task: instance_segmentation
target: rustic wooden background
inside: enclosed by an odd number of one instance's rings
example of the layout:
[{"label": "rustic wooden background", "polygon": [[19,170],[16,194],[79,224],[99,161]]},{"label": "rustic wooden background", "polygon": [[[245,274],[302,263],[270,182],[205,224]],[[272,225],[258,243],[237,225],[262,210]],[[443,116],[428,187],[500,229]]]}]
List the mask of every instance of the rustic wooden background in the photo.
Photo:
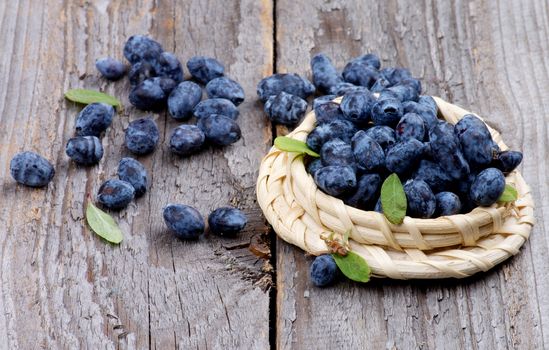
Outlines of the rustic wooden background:
[{"label": "rustic wooden background", "polygon": [[[349,0],[345,1],[245,0],[241,1],[111,0],[13,0],[0,3],[0,349],[270,349],[541,349],[549,347],[549,200],[549,135],[549,8],[542,0],[402,1]],[[296,72],[309,76],[309,58],[323,50],[341,67],[347,59],[365,52],[377,52],[385,65],[403,65],[423,79],[425,90],[478,112],[502,134],[509,145],[526,153],[521,168],[535,195],[537,224],[520,254],[492,271],[466,280],[397,282],[380,280],[363,285],[345,282],[327,289],[314,288],[306,277],[310,260],[299,250],[273,237],[256,204],[254,186],[260,160],[277,134],[285,131],[267,123],[254,91],[259,79],[274,72]],[[225,63],[228,74],[243,84],[248,98],[241,108],[242,141],[224,149],[208,150],[187,160],[174,157],[166,148],[166,138],[176,123],[165,113],[154,116],[161,130],[162,144],[153,155],[140,158],[151,172],[151,191],[117,216],[127,237],[119,247],[108,245],[87,229],[83,217],[86,192],[94,193],[102,181],[115,175],[118,160],[128,153],[123,146],[123,129],[131,120],[147,115],[128,105],[128,82],[106,83],[93,67],[96,58],[107,55],[122,58],[123,41],[134,33],[148,33],[185,61],[195,54],[213,55]],[[97,167],[82,168],[69,163],[63,145],[72,134],[79,107],[62,99],[65,90],[77,87],[98,88],[123,99],[126,109],[115,120],[103,141],[106,156]],[[251,220],[242,237],[234,241],[210,237],[190,244],[173,239],[162,222],[161,209],[168,201],[194,204],[204,215],[219,205],[231,203],[243,209]],[[46,191],[18,187],[8,174],[10,157],[22,150],[36,150],[54,162],[58,174]]]}]

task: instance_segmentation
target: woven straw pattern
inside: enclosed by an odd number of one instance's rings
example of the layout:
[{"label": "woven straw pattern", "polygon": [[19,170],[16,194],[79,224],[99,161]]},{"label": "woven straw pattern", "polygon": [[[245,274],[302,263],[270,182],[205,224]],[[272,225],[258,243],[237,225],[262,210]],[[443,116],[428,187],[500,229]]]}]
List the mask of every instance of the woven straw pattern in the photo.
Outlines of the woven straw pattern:
[{"label": "woven straw pattern", "polygon": [[[315,256],[329,251],[322,237],[332,232],[341,235],[351,229],[350,242],[351,249],[362,256],[371,267],[373,276],[404,279],[463,278],[480,271],[486,271],[517,253],[528,237],[534,224],[533,210],[534,206],[530,189],[518,171],[514,171],[506,177],[506,182],[516,187],[519,197],[516,203],[475,209],[470,213],[429,219],[418,219],[406,217],[401,225],[391,224],[382,214],[371,211],[362,211],[346,205],[340,200],[324,193],[318,189],[311,176],[306,172],[301,155],[281,151],[273,147],[262,161],[257,184],[258,201],[267,219],[281,238]],[[468,112],[439,98],[434,97],[439,109],[439,117],[454,124]],[[303,141],[315,125],[315,112],[310,112],[299,126],[287,136]],[[499,133],[488,126],[492,136],[502,150],[509,149],[503,142]]]}]

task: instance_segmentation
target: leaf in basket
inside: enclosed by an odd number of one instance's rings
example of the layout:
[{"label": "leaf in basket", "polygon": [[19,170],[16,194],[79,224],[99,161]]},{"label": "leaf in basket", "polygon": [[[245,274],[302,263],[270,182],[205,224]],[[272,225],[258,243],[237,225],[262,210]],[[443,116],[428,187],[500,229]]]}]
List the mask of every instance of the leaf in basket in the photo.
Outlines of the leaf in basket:
[{"label": "leaf in basket", "polygon": [[121,102],[116,98],[104,93],[98,91],[85,89],[72,89],[64,93],[65,97],[71,101],[83,104],[89,104],[99,102],[108,104],[118,108],[122,107],[121,106]]},{"label": "leaf in basket", "polygon": [[89,225],[94,232],[101,237],[106,240],[112,243],[116,244],[120,243],[123,239],[123,234],[118,225],[110,215],[98,208],[92,203],[89,201],[86,210],[86,219]]},{"label": "leaf in basket", "polygon": [[301,154],[305,153],[313,157],[320,157],[320,155],[309,148],[306,143],[289,137],[284,136],[280,136],[275,139],[274,144],[277,148],[283,151],[300,153]]},{"label": "leaf in basket", "polygon": [[394,224],[401,224],[406,214],[407,204],[407,199],[401,182],[397,174],[393,173],[384,180],[381,189],[381,203],[384,214],[389,221]]},{"label": "leaf in basket", "polygon": [[350,251],[344,256],[337,254],[332,254],[332,258],[333,257],[338,267],[345,276],[350,279],[354,281],[361,282],[369,282],[371,272],[369,266],[365,260],[361,256],[357,254],[352,251]]},{"label": "leaf in basket", "polygon": [[498,200],[500,202],[512,202],[516,200],[517,200],[518,196],[517,190],[513,187],[507,184],[506,183],[504,191]]}]

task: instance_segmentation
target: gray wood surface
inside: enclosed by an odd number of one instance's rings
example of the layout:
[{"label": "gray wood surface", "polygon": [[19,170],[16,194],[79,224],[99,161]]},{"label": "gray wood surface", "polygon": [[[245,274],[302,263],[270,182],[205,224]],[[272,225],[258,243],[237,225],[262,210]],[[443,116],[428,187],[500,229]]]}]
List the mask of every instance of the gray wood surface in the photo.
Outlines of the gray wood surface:
[{"label": "gray wood surface", "polygon": [[369,52],[379,52],[383,64],[409,67],[414,75],[421,77],[426,93],[440,96],[479,113],[501,132],[510,146],[524,151],[525,157],[521,170],[532,189],[537,204],[536,217],[538,222],[520,254],[493,271],[462,281],[393,282],[381,280],[362,286],[346,282],[322,291],[311,285],[306,275],[310,260],[300,251],[279,240],[277,246],[277,346],[282,349],[382,349],[541,349],[549,347],[549,279],[548,238],[549,191],[547,176],[549,169],[548,105],[549,87],[548,81],[549,23],[547,4],[541,1],[334,1],[308,2],[278,0],[276,4],[277,44],[276,71],[309,72],[309,59],[317,52],[327,52],[341,68],[350,57]]},{"label": "gray wood surface", "polygon": [[[121,1],[107,0],[55,1],[0,1],[0,241],[0,349],[238,349],[418,349],[541,349],[549,347],[549,238],[548,137],[549,86],[549,14],[547,4],[539,0],[507,1],[405,1],[401,0],[257,1]],[[422,80],[425,90],[477,112],[502,133],[509,146],[526,152],[521,169],[535,196],[537,224],[520,254],[492,271],[463,281],[374,281],[365,285],[344,282],[326,289],[313,288],[307,277],[310,260],[298,249],[278,240],[272,248],[276,263],[276,284],[272,290],[269,260],[258,256],[267,249],[254,243],[268,240],[269,230],[255,201],[254,186],[260,159],[272,142],[271,129],[255,96],[255,84],[274,70],[310,75],[309,58],[323,50],[341,67],[349,58],[367,52],[377,52],[385,65],[405,65]],[[186,160],[172,156],[165,144],[175,123],[165,113],[153,115],[161,129],[161,145],[152,155],[139,158],[151,172],[151,192],[115,216],[127,236],[120,247],[112,247],[90,232],[83,220],[86,193],[95,193],[102,181],[115,176],[117,163],[124,156],[123,131],[130,121],[148,115],[131,107],[127,100],[128,82],[106,83],[93,67],[96,58],[109,55],[121,58],[124,40],[134,33],[149,33],[184,61],[196,54],[213,55],[225,63],[228,74],[243,84],[247,97],[239,119],[244,139],[222,150],[209,149]],[[122,98],[126,109],[116,119],[104,138],[105,157],[97,167],[81,168],[69,162],[63,148],[74,129],[74,119],[80,107],[63,100],[63,92],[74,87],[97,88]],[[166,230],[160,212],[169,201],[193,204],[205,215],[219,205],[232,204],[244,209],[251,221],[241,238],[232,240],[209,237],[194,243],[177,242]],[[17,186],[9,175],[9,160],[20,150],[36,150],[54,162],[58,174],[45,192]]]}]

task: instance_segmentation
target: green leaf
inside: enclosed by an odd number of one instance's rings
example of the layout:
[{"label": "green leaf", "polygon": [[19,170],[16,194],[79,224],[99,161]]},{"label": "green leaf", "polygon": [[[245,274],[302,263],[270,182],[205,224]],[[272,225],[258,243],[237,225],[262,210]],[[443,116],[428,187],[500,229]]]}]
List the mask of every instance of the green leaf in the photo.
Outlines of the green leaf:
[{"label": "green leaf", "polygon": [[116,244],[120,243],[123,239],[123,234],[117,224],[111,216],[105,212],[95,206],[92,202],[88,202],[86,210],[86,219],[89,225],[93,231],[101,237],[110,242]]},{"label": "green leaf", "polygon": [[332,258],[333,257],[338,267],[345,276],[350,279],[354,281],[361,282],[369,282],[371,272],[369,266],[365,260],[360,256],[352,251],[349,251],[347,255],[343,256],[336,254],[332,254]]},{"label": "green leaf", "polygon": [[512,202],[516,200],[517,200],[518,196],[517,190],[513,187],[507,184],[506,183],[504,191],[498,200],[500,202]]},{"label": "green leaf", "polygon": [[101,92],[93,90],[81,89],[71,89],[65,93],[65,97],[71,101],[83,104],[89,104],[98,102],[103,103],[109,104],[115,107],[120,108],[122,103],[116,98]]},{"label": "green leaf", "polygon": [[320,155],[309,148],[306,143],[289,137],[284,136],[280,136],[275,139],[274,144],[277,148],[283,151],[300,153],[301,154],[305,153],[313,157],[320,157]]},{"label": "green leaf", "polygon": [[385,179],[381,189],[381,201],[383,212],[387,219],[394,224],[401,224],[406,214],[407,204],[407,199],[401,182],[397,174],[393,173]]}]

